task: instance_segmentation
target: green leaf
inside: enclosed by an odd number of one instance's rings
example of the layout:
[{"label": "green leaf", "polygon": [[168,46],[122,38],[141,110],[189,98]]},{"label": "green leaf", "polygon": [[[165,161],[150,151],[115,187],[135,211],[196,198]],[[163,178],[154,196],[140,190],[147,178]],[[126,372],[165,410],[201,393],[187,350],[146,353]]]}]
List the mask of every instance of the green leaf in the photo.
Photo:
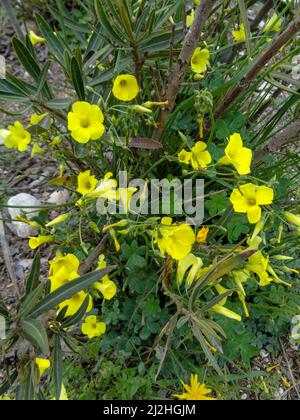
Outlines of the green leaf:
[{"label": "green leaf", "polygon": [[56,400],[59,400],[60,398],[62,387],[63,366],[62,359],[61,339],[59,335],[57,333],[54,337],[53,356],[53,375],[55,390]]},{"label": "green leaf", "polygon": [[8,316],[8,311],[4,302],[1,296],[0,297],[0,315],[1,315],[7,318]]},{"label": "green leaf", "polygon": [[212,217],[216,215],[226,208],[228,205],[228,201],[227,194],[223,192],[215,195],[205,202],[205,206],[208,211],[210,216]]},{"label": "green leaf", "polygon": [[47,334],[44,326],[41,321],[32,319],[28,319],[26,320],[21,320],[20,323],[21,334],[38,350],[42,351],[43,354],[49,354],[49,346]]},{"label": "green leaf", "polygon": [[59,60],[62,65],[64,64],[64,53],[65,47],[54,33],[54,32],[44,18],[38,14],[36,14],[35,17],[40,30],[44,38],[46,39],[47,45],[52,54]]},{"label": "green leaf", "polygon": [[103,4],[103,0],[95,0],[95,7],[97,15],[102,25],[105,29],[109,36],[109,39],[113,40],[118,44],[122,46],[125,46],[126,44],[122,38],[115,30],[116,29],[112,26],[110,17],[107,14],[104,8]]},{"label": "green leaf", "polygon": [[192,329],[193,333],[195,337],[199,342],[207,358],[211,364],[214,369],[216,370],[219,375],[224,376],[224,375],[217,362],[215,358],[207,345],[205,340],[198,326],[194,325]]},{"label": "green leaf", "polygon": [[28,316],[32,310],[36,305],[42,294],[44,289],[44,285],[40,284],[33,290],[27,294],[24,300],[20,305],[18,312],[18,314],[20,318],[24,318]]},{"label": "green leaf", "polygon": [[49,89],[47,85],[47,78],[49,69],[51,64],[50,61],[47,61],[42,70],[39,78],[37,84],[36,96],[39,97],[40,95],[44,89],[46,90],[46,94],[49,95]]},{"label": "green leaf", "polygon": [[14,384],[18,376],[18,373],[16,372],[14,372],[6,379],[4,383],[0,384],[0,396],[1,396],[7,393],[9,390]]},{"label": "green leaf", "polygon": [[22,400],[27,401],[33,401],[35,398],[35,394],[33,382],[32,377],[32,373],[30,365],[29,367],[25,368],[26,370],[22,372],[23,376],[22,383]]},{"label": "green leaf", "polygon": [[14,37],[12,43],[16,53],[21,63],[24,67],[25,69],[35,81],[38,81],[41,73],[41,70],[38,63],[37,62],[25,45],[18,39]]},{"label": "green leaf", "polygon": [[66,284],[54,292],[45,297],[33,310],[31,313],[31,317],[35,318],[41,315],[49,310],[53,309],[61,303],[69,299],[77,293],[87,288],[91,287],[94,283],[113,271],[116,267],[107,267],[107,268],[90,273],[83,276]]},{"label": "green leaf", "polygon": [[67,98],[56,98],[49,101],[44,104],[48,107],[46,108],[50,108],[54,110],[61,110],[68,109],[70,106],[72,102],[72,99],[69,97],[65,97]]},{"label": "green leaf", "polygon": [[30,273],[26,281],[26,294],[28,294],[35,290],[39,284],[40,272],[41,263],[40,259],[40,255],[41,254],[37,253],[34,258]]},{"label": "green leaf", "polygon": [[71,65],[71,75],[73,84],[79,100],[84,101],[86,99],[84,83],[82,71],[80,66],[76,58],[72,56]]},{"label": "green leaf", "polygon": [[67,328],[71,326],[76,324],[81,321],[85,314],[87,310],[89,303],[89,301],[90,299],[88,295],[79,309],[73,316],[68,318],[62,323],[62,327],[65,328]]}]

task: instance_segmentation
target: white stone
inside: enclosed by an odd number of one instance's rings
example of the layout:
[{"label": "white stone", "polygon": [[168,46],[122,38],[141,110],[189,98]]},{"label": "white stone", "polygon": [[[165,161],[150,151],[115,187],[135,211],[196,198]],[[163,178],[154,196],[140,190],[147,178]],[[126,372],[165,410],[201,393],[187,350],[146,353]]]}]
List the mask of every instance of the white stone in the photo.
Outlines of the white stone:
[{"label": "white stone", "polygon": [[262,349],[260,352],[260,356],[264,359],[268,357],[269,355],[269,354],[266,350]]},{"label": "white stone", "polygon": [[62,205],[68,202],[69,200],[70,195],[68,191],[64,190],[62,191],[56,191],[51,194],[47,202],[50,204],[53,204]]},{"label": "white stone", "polygon": [[[41,206],[41,202],[33,196],[25,193],[22,193],[12,197],[8,201],[8,206],[14,206],[12,207],[8,207],[8,211],[11,218],[15,219],[19,216],[21,216],[25,213],[30,212],[25,216],[29,220],[37,216],[39,212],[39,209],[31,208],[34,207]],[[28,237],[36,234],[36,231],[27,224],[22,222],[13,221],[11,225],[12,229],[16,235],[22,238],[28,238]]]}]

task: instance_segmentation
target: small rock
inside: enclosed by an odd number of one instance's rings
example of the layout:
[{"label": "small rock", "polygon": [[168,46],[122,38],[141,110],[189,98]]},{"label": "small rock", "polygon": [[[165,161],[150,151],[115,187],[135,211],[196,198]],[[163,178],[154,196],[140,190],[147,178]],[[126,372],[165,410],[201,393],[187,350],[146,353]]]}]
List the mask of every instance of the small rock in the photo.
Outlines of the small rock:
[{"label": "small rock", "polygon": [[[37,216],[39,212],[39,210],[32,212],[36,209],[30,206],[36,207],[41,206],[41,202],[31,195],[26,193],[22,193],[12,197],[8,201],[8,206],[13,206],[8,208],[9,215],[12,219],[16,219],[18,216],[22,216],[23,213],[30,212],[26,216],[29,220]],[[9,226],[14,233],[21,238],[27,238],[30,236],[35,234],[36,232],[34,229],[25,223],[21,222],[13,221]],[[19,206],[22,208],[14,208]]]},{"label": "small rock", "polygon": [[269,354],[266,350],[262,349],[260,352],[260,356],[264,359],[268,357],[269,355]]},{"label": "small rock", "polygon": [[47,203],[52,204],[62,205],[68,202],[69,200],[70,195],[68,191],[64,190],[65,191],[56,191],[51,194],[47,202]]},{"label": "small rock", "polygon": [[241,400],[247,400],[248,399],[248,395],[244,393],[243,395],[242,393]]}]

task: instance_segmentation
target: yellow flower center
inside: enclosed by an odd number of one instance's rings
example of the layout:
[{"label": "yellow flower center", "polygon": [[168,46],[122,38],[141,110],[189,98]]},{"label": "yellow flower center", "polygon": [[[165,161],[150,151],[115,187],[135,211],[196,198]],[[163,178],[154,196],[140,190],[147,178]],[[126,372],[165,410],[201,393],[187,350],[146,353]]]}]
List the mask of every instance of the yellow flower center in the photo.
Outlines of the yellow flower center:
[{"label": "yellow flower center", "polygon": [[88,128],[90,125],[90,121],[87,119],[83,119],[85,120],[81,120],[81,126],[84,128]]},{"label": "yellow flower center", "polygon": [[257,203],[255,198],[251,198],[247,200],[249,201],[248,202],[249,206],[256,206]]},{"label": "yellow flower center", "polygon": [[125,80],[121,80],[120,82],[120,86],[123,87],[125,87],[127,85],[127,81]]}]

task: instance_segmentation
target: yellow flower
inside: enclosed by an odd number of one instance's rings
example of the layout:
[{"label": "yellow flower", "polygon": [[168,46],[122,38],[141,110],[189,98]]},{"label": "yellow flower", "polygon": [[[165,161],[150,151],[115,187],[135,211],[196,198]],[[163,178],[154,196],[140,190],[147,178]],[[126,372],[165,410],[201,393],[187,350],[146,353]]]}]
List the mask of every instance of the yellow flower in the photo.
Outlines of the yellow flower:
[{"label": "yellow flower", "polygon": [[205,243],[206,242],[209,231],[209,228],[203,227],[198,233],[196,238],[196,242],[199,244]]},{"label": "yellow flower", "polygon": [[191,12],[188,16],[187,14],[187,28],[190,28],[192,25],[194,21],[195,17],[195,12],[193,8]]},{"label": "yellow flower", "polygon": [[4,145],[8,148],[12,149],[13,148],[18,149],[19,152],[23,152],[26,151],[31,141],[31,134],[27,131],[24,128],[22,124],[18,121],[17,122],[16,121],[12,127],[12,125],[8,126],[8,129],[10,133],[10,135],[3,138]]},{"label": "yellow flower", "polygon": [[49,114],[45,113],[40,115],[36,114],[32,114],[30,118],[30,125],[37,125]]},{"label": "yellow flower", "polygon": [[30,31],[29,36],[31,43],[34,45],[41,43],[45,43],[45,39],[35,34],[34,31]]},{"label": "yellow flower", "polygon": [[[109,279],[108,274],[101,279],[101,281],[94,283],[93,287],[99,292],[103,295],[104,299],[109,300],[110,300],[115,296],[117,292],[117,288],[114,282]],[[103,269],[107,267],[107,264],[105,260],[105,257],[106,256],[102,255],[99,257],[99,261],[97,269]]]},{"label": "yellow flower", "polygon": [[191,152],[191,162],[194,169],[198,169],[201,168],[205,169],[212,161],[212,158],[210,154],[207,150],[207,146],[206,143],[200,141],[196,143]]},{"label": "yellow flower", "polygon": [[261,218],[261,205],[269,205],[273,203],[274,197],[274,193],[273,189],[268,187],[262,186],[260,187],[250,183],[242,185],[239,189],[234,189],[231,195],[230,200],[234,207],[235,212],[247,214],[249,222],[252,224],[258,223]]},{"label": "yellow flower", "polygon": [[186,279],[186,285],[189,286],[196,280],[198,280],[200,271],[203,266],[203,262],[201,258],[199,258],[192,254],[189,254],[183,259],[178,262],[177,277],[177,284],[180,286],[182,283],[187,272],[189,272],[188,275]]},{"label": "yellow flower", "polygon": [[62,223],[66,221],[69,217],[69,215],[67,214],[63,214],[59,216],[54,219],[50,222],[45,225],[46,228],[51,227]]},{"label": "yellow flower", "polygon": [[84,196],[89,193],[94,191],[95,190],[98,183],[98,181],[95,176],[91,175],[91,170],[86,170],[88,171],[83,172],[78,175],[78,185],[77,192]]},{"label": "yellow flower", "polygon": [[192,153],[185,150],[183,150],[178,154],[178,158],[181,163],[188,164],[190,163],[192,157]]},{"label": "yellow flower", "polygon": [[104,178],[100,182],[96,189],[86,194],[86,198],[88,199],[92,199],[105,198],[111,201],[116,201],[117,199],[117,192],[116,190],[117,186],[117,182],[115,179],[111,179],[113,175],[112,173],[107,173]]},{"label": "yellow flower", "polygon": [[11,398],[10,397],[6,395],[2,395],[1,397],[0,395],[0,402],[1,400],[4,401],[4,400],[7,401],[11,401]]},{"label": "yellow flower", "polygon": [[282,19],[275,13],[274,13],[271,18],[269,22],[268,22],[263,30],[264,34],[265,32],[269,32],[270,30],[278,32],[280,31],[282,24]]},{"label": "yellow flower", "polygon": [[37,249],[39,247],[44,244],[51,242],[54,238],[54,236],[50,235],[46,236],[30,237],[29,240],[29,247],[33,250]]},{"label": "yellow flower", "polygon": [[50,267],[49,278],[51,282],[51,292],[52,292],[63,286],[65,284],[72,280],[73,280],[79,277],[78,271],[80,262],[76,256],[72,254],[68,254],[65,256],[58,254],[55,260],[49,261]]},{"label": "yellow flower", "polygon": [[193,401],[200,400],[204,401],[207,400],[214,400],[216,399],[208,396],[208,395],[212,393],[212,390],[207,388],[205,384],[201,384],[199,381],[198,375],[197,374],[193,374],[192,373],[190,382],[191,381],[190,385],[186,384],[182,381],[181,382],[186,392],[182,394],[174,394],[173,396],[180,399],[181,400],[189,400]]},{"label": "yellow flower", "polygon": [[97,317],[95,316],[88,316],[82,326],[82,333],[88,337],[90,339],[101,336],[102,335],[106,332],[106,324],[102,322],[97,322]]},{"label": "yellow flower", "polygon": [[46,371],[47,370],[51,367],[51,363],[50,360],[42,358],[35,358],[35,363],[38,369],[39,374],[39,378],[41,378]]},{"label": "yellow flower", "polygon": [[34,142],[31,153],[31,157],[33,158],[36,154],[43,154],[47,152],[39,146],[38,143]]},{"label": "yellow flower", "polygon": [[198,74],[205,73],[209,64],[210,53],[209,53],[208,49],[206,49],[196,48],[191,60],[191,67],[193,72]]},{"label": "yellow flower", "polygon": [[239,42],[247,40],[246,39],[246,35],[245,28],[244,24],[241,24],[239,30],[233,30],[232,33],[233,36],[235,41]]},{"label": "yellow flower", "polygon": [[81,291],[71,297],[70,299],[66,300],[59,305],[59,311],[60,311],[66,307],[68,307],[66,312],[65,315],[67,317],[73,316],[80,308],[84,302],[87,297],[89,301],[86,313],[88,313],[92,310],[93,306],[93,304],[91,296],[86,293],[87,292]]},{"label": "yellow flower", "polygon": [[286,220],[296,226],[300,227],[300,215],[291,213],[289,212],[285,212],[284,215]]},{"label": "yellow flower", "polygon": [[109,280],[105,281],[103,281],[95,283],[94,286],[95,289],[102,294],[103,298],[107,300],[111,300],[116,294],[117,293],[117,289],[116,285],[113,281]]},{"label": "yellow flower", "polygon": [[[226,297],[211,309],[216,313],[217,313],[226,317],[240,322],[243,318],[238,314],[226,308],[225,307],[228,297]],[[229,290],[220,285],[217,285],[216,288],[220,296],[221,295],[222,295],[229,291]]]},{"label": "yellow flower", "polygon": [[114,229],[111,229],[110,231],[110,235],[112,238],[114,242],[115,247],[117,254],[121,250],[121,246],[118,240],[116,233]]},{"label": "yellow flower", "polygon": [[225,156],[218,161],[219,165],[233,165],[240,175],[245,175],[251,173],[252,152],[250,149],[243,146],[243,141],[239,133],[235,133],[230,136],[228,145],[225,150]]},{"label": "yellow flower", "polygon": [[279,278],[269,263],[269,258],[264,257],[261,251],[259,251],[247,259],[249,261],[246,267],[247,270],[256,274],[259,278],[259,285],[262,287],[269,285],[273,281],[278,284],[282,284],[286,286],[290,287],[290,284],[283,281]]},{"label": "yellow flower", "polygon": [[120,200],[126,213],[128,213],[130,209],[130,203],[134,195],[138,190],[137,188],[131,187],[129,188],[119,188],[117,192],[117,200]]},{"label": "yellow flower", "polygon": [[138,84],[136,77],[132,75],[128,75],[124,74],[126,75],[119,75],[115,80],[113,85],[113,89],[112,91],[114,96],[118,99],[122,101],[128,102],[131,101],[136,98],[140,90]]},{"label": "yellow flower", "polygon": [[10,137],[11,133],[9,130],[4,129],[0,129],[0,140],[2,140],[5,145],[5,142],[7,142],[9,137]]},{"label": "yellow flower", "polygon": [[105,128],[103,124],[104,120],[103,114],[100,108],[96,105],[92,105],[86,102],[75,102],[72,107],[72,112],[69,112],[68,117],[68,128],[71,132],[71,135],[74,140],[80,143],[86,143],[92,140],[97,140],[101,138],[104,134]]},{"label": "yellow flower", "polygon": [[150,109],[151,109],[156,106],[161,107],[168,107],[169,103],[169,101],[157,102],[158,101],[151,102],[153,101],[148,101],[144,103],[143,102],[143,107]]},{"label": "yellow flower", "polygon": [[190,253],[195,242],[195,235],[191,226],[185,224],[177,225],[172,223],[172,218],[164,217],[161,221],[161,226],[153,233],[154,237],[154,241],[158,246],[163,257],[166,254],[170,255],[173,259],[178,260],[184,259]]}]

